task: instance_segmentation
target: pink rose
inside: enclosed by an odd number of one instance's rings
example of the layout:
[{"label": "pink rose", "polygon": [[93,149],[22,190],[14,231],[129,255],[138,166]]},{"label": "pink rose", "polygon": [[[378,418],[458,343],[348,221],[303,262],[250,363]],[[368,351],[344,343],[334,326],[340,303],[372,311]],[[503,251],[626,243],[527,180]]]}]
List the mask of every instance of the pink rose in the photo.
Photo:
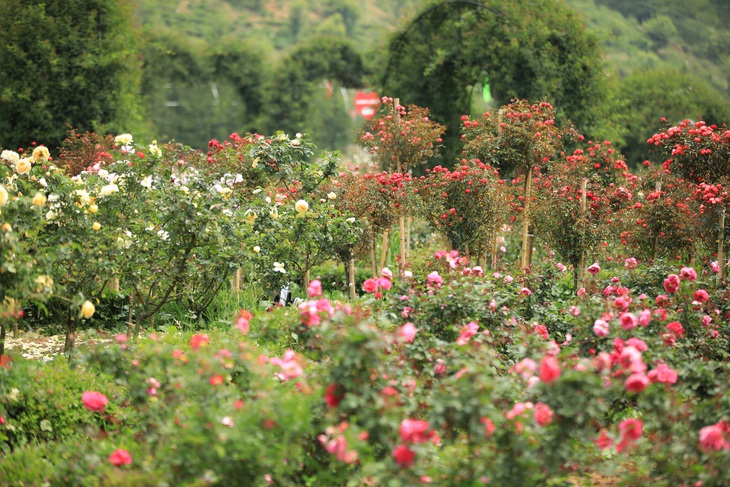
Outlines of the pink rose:
[{"label": "pink rose", "polygon": [[599,337],[604,337],[608,336],[609,332],[609,324],[606,320],[599,319],[595,321],[593,328],[593,332]]},{"label": "pink rose", "polygon": [[377,290],[378,286],[378,281],[374,278],[369,278],[364,281],[362,285],[362,289],[367,293],[373,293]]},{"label": "pink rose", "polygon": [[701,449],[706,451],[713,450],[720,450],[724,448],[725,444],[725,434],[727,427],[721,422],[714,425],[707,426],[702,428],[699,433],[699,444]]},{"label": "pink rose", "polygon": [[82,402],[84,407],[89,410],[93,412],[101,413],[105,412],[105,407],[108,403],[108,398],[103,394],[93,391],[87,391],[82,394]]},{"label": "pink rose", "polygon": [[408,468],[414,463],[415,459],[415,454],[408,446],[400,444],[394,449],[392,454],[397,465],[404,468]]},{"label": "pink rose", "polygon": [[130,465],[132,462],[132,458],[128,451],[124,449],[118,449],[111,453],[109,457],[109,462],[115,466]]},{"label": "pink rose", "polygon": [[429,286],[433,286],[437,288],[440,288],[443,284],[443,278],[439,275],[437,271],[435,271],[427,275],[427,282]]},{"label": "pink rose", "polygon": [[587,270],[589,273],[594,275],[599,273],[601,269],[598,263],[595,263],[593,264],[587,268]]},{"label": "pink rose", "polygon": [[195,350],[205,345],[209,342],[209,338],[207,334],[194,334],[190,339],[190,344],[191,348]]},{"label": "pink rose", "polygon": [[675,274],[670,274],[664,281],[664,288],[667,293],[672,294],[676,293],[679,287],[680,283],[680,277]]},{"label": "pink rose", "polygon": [[545,355],[541,361],[539,369],[539,376],[542,381],[546,383],[550,383],[557,379],[561,375],[561,371],[556,357],[552,355]]},{"label": "pink rose", "polygon": [[406,322],[400,329],[400,337],[406,342],[412,342],[417,334],[418,330],[412,322]]},{"label": "pink rose", "polygon": [[390,290],[392,286],[392,284],[390,280],[384,277],[381,277],[377,279],[377,285],[381,288],[385,290]]},{"label": "pink rose", "polygon": [[659,364],[656,368],[648,373],[648,378],[653,382],[657,382],[671,384],[675,384],[678,378],[678,373],[665,364]]},{"label": "pink rose", "polygon": [[537,402],[534,406],[533,412],[534,418],[538,425],[543,426],[543,427],[551,423],[553,418],[553,412],[549,406],[541,402]]},{"label": "pink rose", "polygon": [[680,271],[680,275],[678,276],[682,279],[692,282],[696,281],[697,277],[697,274],[695,269],[691,267],[683,267]]},{"label": "pink rose", "polygon": [[645,374],[641,373],[634,373],[627,378],[625,382],[626,389],[630,392],[639,393],[643,391],[650,384],[650,380]]},{"label": "pink rose", "polygon": [[700,303],[704,303],[709,300],[709,293],[705,290],[703,289],[699,289],[694,292],[693,297],[694,300]]},{"label": "pink rose", "polygon": [[401,439],[404,443],[411,443],[415,444],[429,442],[434,436],[434,431],[429,431],[430,425],[427,421],[410,419],[404,419],[401,423],[399,431]]},{"label": "pink rose", "polygon": [[634,328],[638,325],[638,320],[636,316],[632,313],[622,313],[620,317],[620,321],[621,325],[624,330],[630,330]]},{"label": "pink rose", "polygon": [[309,297],[312,298],[317,297],[322,295],[322,288],[321,281],[317,279],[310,281],[307,289]]},{"label": "pink rose", "polygon": [[637,260],[635,258],[631,257],[625,260],[624,264],[627,269],[631,269],[635,268],[638,264]]}]

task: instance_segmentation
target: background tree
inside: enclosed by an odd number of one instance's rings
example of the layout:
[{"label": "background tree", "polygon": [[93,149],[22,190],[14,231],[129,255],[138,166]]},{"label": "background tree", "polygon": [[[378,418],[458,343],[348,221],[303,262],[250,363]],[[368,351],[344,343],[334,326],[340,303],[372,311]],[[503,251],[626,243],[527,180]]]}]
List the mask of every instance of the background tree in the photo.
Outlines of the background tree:
[{"label": "background tree", "polygon": [[461,114],[471,114],[473,91],[477,86],[480,92],[483,81],[488,75],[492,93],[497,103],[505,103],[512,98],[549,99],[555,105],[558,119],[570,119],[586,133],[606,136],[609,125],[604,120],[608,93],[597,38],[587,31],[575,13],[560,3],[550,0],[526,3],[514,2],[508,5],[498,1],[474,2],[441,2],[429,4],[405,27],[392,37],[379,72],[379,83],[383,90],[400,97],[401,102],[429,107],[435,119],[447,126],[446,145],[455,157],[458,153],[458,138]]},{"label": "background tree", "polygon": [[692,74],[675,69],[658,69],[637,71],[629,75],[621,82],[619,95],[625,100],[625,144],[622,150],[631,166],[636,167],[650,156],[646,140],[662,128],[662,117],[673,125],[687,119],[695,121],[702,120],[717,124],[730,120],[730,102],[726,99],[706,81]]},{"label": "background tree", "polygon": [[61,145],[69,124],[81,130],[110,131],[130,131],[141,126],[141,114],[138,93],[140,71],[136,55],[136,34],[132,26],[133,9],[129,2],[117,0],[60,0],[52,2],[37,0],[3,0],[0,4],[0,63],[5,67],[0,95],[0,147],[18,147],[28,145],[35,140],[42,141],[53,150]]}]

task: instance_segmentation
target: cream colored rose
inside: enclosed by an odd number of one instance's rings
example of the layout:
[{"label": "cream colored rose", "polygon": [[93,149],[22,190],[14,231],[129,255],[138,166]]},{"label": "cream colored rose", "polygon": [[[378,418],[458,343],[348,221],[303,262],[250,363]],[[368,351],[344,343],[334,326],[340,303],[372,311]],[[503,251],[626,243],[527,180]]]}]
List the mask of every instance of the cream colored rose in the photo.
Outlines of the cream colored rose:
[{"label": "cream colored rose", "polygon": [[331,192],[327,194],[328,199],[332,200],[336,199],[337,195],[335,194],[337,193]]},{"label": "cream colored rose", "polygon": [[44,146],[38,146],[33,150],[32,154],[32,158],[37,162],[46,161],[50,158],[50,154],[48,149]]},{"label": "cream colored rose", "polygon": [[26,174],[30,172],[32,166],[31,159],[29,158],[21,158],[17,163],[15,168],[17,173],[20,174]]},{"label": "cream colored rose", "polygon": [[92,317],[95,312],[95,307],[92,302],[87,300],[88,301],[85,301],[81,307],[81,315],[83,318],[88,319]]},{"label": "cream colored rose", "polygon": [[102,186],[100,190],[99,196],[104,197],[117,192],[119,191],[119,188],[117,184],[112,183],[107,185]]},{"label": "cream colored rose", "polygon": [[132,143],[133,141],[133,136],[130,134],[121,134],[115,137],[115,144],[120,145],[128,145]]},{"label": "cream colored rose", "polygon": [[295,204],[295,210],[300,214],[307,212],[309,208],[309,204],[304,200],[298,200]]},{"label": "cream colored rose", "polygon": [[41,275],[36,278],[36,282],[38,285],[35,292],[42,293],[47,289],[51,292],[53,285],[54,281],[50,276],[46,275]]},{"label": "cream colored rose", "polygon": [[98,222],[93,222],[92,227],[93,230],[96,231],[100,230],[101,228],[101,224]]},{"label": "cream colored rose", "polygon": [[77,190],[74,192],[78,195],[80,203],[87,205],[91,203],[91,197],[88,191],[81,189],[83,190]]},{"label": "cream colored rose", "polygon": [[7,162],[12,165],[16,165],[18,162],[20,158],[18,153],[10,150],[3,150],[1,154],[0,153],[0,158],[1,158]]},{"label": "cream colored rose", "polygon": [[6,204],[9,198],[9,195],[6,189],[3,185],[0,185],[0,206],[2,206]]},{"label": "cream colored rose", "polygon": [[43,207],[47,201],[47,197],[43,193],[39,192],[33,197],[32,201],[35,206],[39,207]]}]

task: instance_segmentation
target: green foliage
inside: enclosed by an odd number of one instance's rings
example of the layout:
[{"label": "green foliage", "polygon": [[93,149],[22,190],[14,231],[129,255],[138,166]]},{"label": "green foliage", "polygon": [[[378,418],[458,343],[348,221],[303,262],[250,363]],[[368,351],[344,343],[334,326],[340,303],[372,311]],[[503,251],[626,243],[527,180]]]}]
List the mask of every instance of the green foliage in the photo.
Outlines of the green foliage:
[{"label": "green foliage", "polygon": [[430,107],[436,120],[447,126],[447,144],[452,156],[457,155],[460,116],[471,112],[471,87],[482,82],[488,75],[493,95],[499,104],[514,98],[548,99],[555,104],[559,121],[571,120],[589,134],[600,134],[604,120],[596,118],[596,114],[606,103],[607,90],[600,60],[600,52],[595,37],[587,32],[573,12],[556,2],[542,1],[528,4],[513,3],[507,6],[500,2],[488,2],[480,9],[469,2],[435,2],[427,5],[413,21],[392,38],[387,54],[379,69],[379,83],[385,92],[400,97],[401,102]]},{"label": "green foliage", "polygon": [[[88,438],[95,435],[95,428],[102,427],[110,432],[117,430],[121,419],[133,426],[134,420],[120,403],[122,389],[111,381],[111,377],[100,371],[92,372],[69,365],[67,361],[61,359],[49,364],[17,358],[8,369],[0,368],[2,379],[0,386],[0,415],[4,417],[8,425],[0,433],[0,439],[5,439],[0,445],[2,451],[13,450],[27,444],[62,441],[80,438]],[[116,417],[116,421],[105,415],[87,410],[81,403],[82,392],[97,391],[110,398],[111,403],[108,407],[108,413]]]},{"label": "green foliage", "polygon": [[140,72],[135,57],[136,35],[132,27],[132,4],[115,0],[98,0],[45,2],[8,0],[0,3],[0,64],[13,67],[3,76],[3,87],[0,96],[0,145],[14,148],[27,145],[36,140],[42,140],[53,150],[60,146],[68,125],[84,130],[128,130],[141,121],[137,94]]},{"label": "green foliage", "polygon": [[660,70],[637,71],[625,78],[621,84],[621,96],[627,101],[625,146],[622,150],[630,164],[635,167],[645,160],[649,159],[651,154],[646,141],[662,128],[662,119],[671,124],[676,124],[686,119],[697,121],[702,120],[710,124],[722,124],[730,119],[730,101],[707,83],[695,75],[674,69],[658,69]]}]

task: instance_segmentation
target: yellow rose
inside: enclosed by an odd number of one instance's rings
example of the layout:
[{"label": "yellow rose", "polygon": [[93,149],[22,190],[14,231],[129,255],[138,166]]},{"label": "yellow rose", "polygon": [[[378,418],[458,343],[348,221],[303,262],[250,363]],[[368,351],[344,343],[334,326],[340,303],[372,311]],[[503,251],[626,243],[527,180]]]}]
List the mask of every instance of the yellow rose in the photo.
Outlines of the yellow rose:
[{"label": "yellow rose", "polygon": [[16,172],[19,174],[26,174],[30,172],[32,165],[30,158],[21,158],[16,165]]},{"label": "yellow rose", "polygon": [[91,197],[87,190],[77,190],[74,192],[78,195],[80,203],[86,205],[91,203]]},{"label": "yellow rose", "polygon": [[95,204],[91,204],[88,209],[90,213],[95,214],[98,212],[98,206]]},{"label": "yellow rose", "polygon": [[98,231],[101,227],[101,224],[98,222],[93,222],[92,227],[92,228],[94,231]]},{"label": "yellow rose", "polygon": [[13,230],[10,224],[11,223],[5,222],[0,228],[6,232],[10,232]]},{"label": "yellow rose", "polygon": [[89,319],[95,312],[95,307],[92,302],[88,301],[85,301],[81,307],[81,316],[86,319]]},{"label": "yellow rose", "polygon": [[254,245],[253,250],[255,253],[259,253],[261,249],[260,248],[259,246],[255,246]]},{"label": "yellow rose", "polygon": [[44,193],[39,192],[33,197],[32,201],[35,206],[39,207],[43,207],[45,204],[47,200],[47,199]]},{"label": "yellow rose", "polygon": [[38,146],[33,150],[32,154],[32,158],[37,162],[46,161],[50,158],[50,154],[48,149],[44,146]]},{"label": "yellow rose", "polygon": [[298,200],[295,204],[295,210],[300,214],[302,214],[308,211],[309,207],[308,203],[304,200]]},{"label": "yellow rose", "polygon": [[6,188],[2,185],[0,185],[0,206],[2,206],[6,204],[9,198],[8,192],[7,192]]},{"label": "yellow rose", "polygon": [[119,188],[117,184],[112,183],[110,184],[104,185],[100,190],[99,196],[102,197],[107,196],[113,193],[119,192]]}]

